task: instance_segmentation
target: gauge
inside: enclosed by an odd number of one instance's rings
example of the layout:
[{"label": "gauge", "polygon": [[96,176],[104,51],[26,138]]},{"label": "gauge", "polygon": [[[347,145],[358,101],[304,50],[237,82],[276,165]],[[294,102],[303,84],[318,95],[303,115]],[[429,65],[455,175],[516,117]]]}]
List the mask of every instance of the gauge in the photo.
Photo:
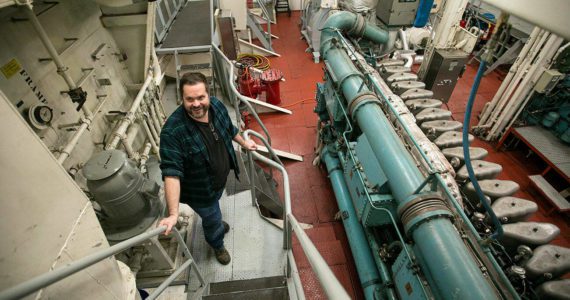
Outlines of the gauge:
[{"label": "gauge", "polygon": [[30,121],[32,126],[36,127],[38,129],[43,129],[47,128],[47,125],[52,121],[53,117],[53,109],[46,105],[40,104],[42,105],[35,105],[30,108],[28,115]]}]

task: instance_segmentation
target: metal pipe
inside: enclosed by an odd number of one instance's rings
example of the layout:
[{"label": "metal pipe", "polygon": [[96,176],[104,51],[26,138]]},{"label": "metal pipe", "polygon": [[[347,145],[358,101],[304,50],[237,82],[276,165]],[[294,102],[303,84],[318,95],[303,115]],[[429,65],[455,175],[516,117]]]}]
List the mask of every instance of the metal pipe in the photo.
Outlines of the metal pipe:
[{"label": "metal pipe", "polygon": [[293,215],[289,213],[288,216],[289,221],[293,229],[297,236],[302,249],[306,256],[326,295],[328,299],[351,299],[347,292],[335,276],[325,260],[322,257],[316,248]]},{"label": "metal pipe", "polygon": [[46,287],[63,279],[96,263],[142,242],[150,238],[157,236],[166,230],[166,226],[162,226],[136,236],[105,249],[97,252],[65,265],[55,270],[45,273],[6,290],[0,292],[0,300],[9,300],[22,298],[42,288]]},{"label": "metal pipe", "polygon": [[153,138],[156,142],[158,145],[160,142],[159,135],[154,126],[149,113],[147,112],[149,111],[145,111],[143,114],[143,121],[148,127],[150,131]]},{"label": "metal pipe", "polygon": [[152,81],[153,77],[151,73],[149,73],[146,78],[146,79],[134,100],[129,110],[126,115],[122,118],[118,127],[114,133],[113,132],[113,137],[109,144],[107,145],[106,150],[112,149],[116,148],[121,138],[126,132],[128,128],[135,118],[135,113],[139,108],[144,97],[145,92],[148,87]]},{"label": "metal pipe", "polygon": [[491,114],[490,119],[487,120],[487,123],[494,124],[515,90],[519,85],[520,82],[524,77],[527,73],[528,68],[538,53],[539,50],[547,39],[548,35],[547,31],[540,31],[538,43],[533,44],[529,51],[529,55],[521,62],[521,66],[516,72],[514,80],[511,81],[505,91],[499,99],[498,103],[490,112]]},{"label": "metal pipe", "polygon": [[[366,299],[375,299],[376,290],[383,288],[379,285],[380,277],[370,250],[363,227],[360,223],[356,214],[351,197],[345,182],[339,159],[334,157],[325,146],[322,152],[321,157],[326,166],[333,189],[340,211],[348,213],[348,217],[342,220],[351,251],[357,266],[357,270],[362,288]],[[386,277],[381,281],[386,284]]]},{"label": "metal pipe", "polygon": [[290,264],[290,277],[292,277],[295,290],[296,294],[296,299],[301,300],[305,300],[306,298],[304,292],[303,287],[295,261],[292,250],[288,250],[287,253],[287,259]]},{"label": "metal pipe", "polygon": [[479,125],[485,124],[490,116],[491,112],[493,112],[495,107],[501,98],[503,94],[513,79],[513,78],[519,69],[519,67],[526,58],[527,55],[532,47],[536,42],[539,35],[542,31],[539,27],[534,27],[532,32],[520,53],[510,69],[509,72],[499,88],[499,89],[495,94],[491,102],[486,106],[481,114]]},{"label": "metal pipe", "polygon": [[152,104],[152,100],[147,100],[147,106],[150,110],[150,116],[155,129],[159,137],[160,137],[160,133],[162,128],[162,125],[160,121],[159,122],[159,117],[157,112],[155,109],[154,105]]},{"label": "metal pipe", "polygon": [[[90,118],[85,117],[80,119],[81,124],[71,139],[67,143],[61,151],[57,159],[58,163],[62,164],[68,158],[75,147],[84,133],[88,128],[95,116],[93,113]],[[107,96],[100,102],[95,111],[96,115],[101,109],[106,102],[108,98]]]},{"label": "metal pipe", "polygon": [[[67,72],[68,68],[63,63],[58,53],[46,32],[33,11],[33,7],[29,4],[26,10],[24,10],[26,14],[42,43],[50,55],[57,68],[57,72],[64,80],[70,90],[76,89],[77,85],[76,84]],[[81,125],[73,136],[61,152],[58,158],[58,162],[61,164],[67,159],[81,137],[86,131],[93,120],[94,116],[92,112],[83,104],[82,110],[84,117],[80,119]],[[99,105],[99,109],[103,105]],[[105,101],[104,99],[101,104]]]},{"label": "metal pipe", "polygon": [[53,60],[57,67],[57,72],[65,81],[70,89],[74,89],[77,87],[75,83],[72,79],[67,72],[68,68],[62,62],[57,51],[50,40],[49,37],[43,28],[33,11],[32,7],[29,7],[29,9],[25,9],[26,14],[29,20],[36,31],[40,39]]},{"label": "metal pipe", "polygon": [[147,142],[141,154],[140,155],[140,163],[139,168],[143,174],[146,173],[146,163],[149,158],[149,154],[152,146],[150,142]]},{"label": "metal pipe", "polygon": [[556,50],[562,44],[563,39],[553,34],[549,40],[549,42],[553,42],[551,47],[548,43],[543,50],[544,53],[541,53],[537,59],[537,62],[529,72],[528,76],[530,83],[525,85],[521,83],[521,87],[519,87],[516,94],[517,98],[515,98],[516,102],[512,105],[510,105],[503,116],[499,120],[496,125],[498,125],[498,129],[492,128],[491,131],[495,130],[493,134],[488,137],[494,139],[503,135],[509,127],[513,124],[528,102],[534,94],[533,88],[537,81],[541,75],[543,70],[548,67]]},{"label": "metal pipe", "polygon": [[193,263],[193,259],[189,259],[186,261],[180,266],[163,282],[145,299],[149,300],[153,300],[158,298],[166,288],[168,288],[171,283],[183,272]]},{"label": "metal pipe", "polygon": [[155,154],[159,155],[159,149],[157,144],[148,125],[144,119],[145,118],[140,118],[141,122],[148,138],[150,143],[151,143],[153,151]]},{"label": "metal pipe", "polygon": [[[284,249],[291,249],[291,237],[290,232],[291,228],[287,220],[287,214],[292,213],[291,206],[290,197],[289,180],[288,175],[284,166],[278,158],[276,162],[257,153],[253,151],[248,151],[248,156],[250,164],[250,170],[253,179],[249,179],[254,180],[253,169],[253,157],[260,160],[273,167],[277,166],[277,169],[281,172],[283,176],[284,186],[284,202],[285,206],[284,219],[284,226],[283,245]],[[270,152],[273,157],[277,157],[271,146],[267,140],[260,134],[250,129],[243,132],[244,140],[250,140],[250,134],[255,136],[261,140],[266,146]],[[251,186],[252,196],[255,192],[255,185],[253,181],[252,182]],[[252,204],[255,205],[255,204],[252,199]]]},{"label": "metal pipe", "polygon": [[513,95],[509,104],[501,114],[494,125],[489,132],[487,139],[490,140],[494,139],[500,134],[502,134],[504,127],[505,129],[506,122],[510,121],[516,109],[518,109],[524,100],[524,96],[533,88],[536,79],[539,75],[539,67],[543,67],[547,60],[551,59],[555,52],[562,43],[563,39],[553,34],[551,34],[543,49],[539,53],[535,61]]},{"label": "metal pipe", "polygon": [[[348,103],[349,112],[367,138],[376,157],[387,177],[390,188],[400,208],[405,207],[418,196],[413,194],[416,189],[425,179],[419,170],[414,161],[379,106],[377,97],[367,88],[362,75],[354,66],[345,51],[331,42],[331,34],[322,33],[321,40],[321,47],[323,56],[328,62],[328,67],[337,79],[337,83]],[[497,299],[497,295],[483,274],[448,217],[441,214],[437,216],[431,213],[419,212],[414,218],[415,226],[408,229],[408,235],[414,239],[416,255],[421,256],[427,253],[438,253],[437,258],[423,259],[421,265],[423,271],[432,283],[432,289],[434,293],[444,298],[460,297],[466,299]],[[354,24],[338,23],[331,16],[325,24],[325,28],[337,28],[341,30],[351,28]],[[438,276],[436,281],[434,276]]]},{"label": "metal pipe", "polygon": [[122,136],[121,137],[121,143],[123,146],[123,147],[129,158],[137,160],[138,154],[136,153],[132,147],[133,146],[129,143],[127,135],[126,134]]}]

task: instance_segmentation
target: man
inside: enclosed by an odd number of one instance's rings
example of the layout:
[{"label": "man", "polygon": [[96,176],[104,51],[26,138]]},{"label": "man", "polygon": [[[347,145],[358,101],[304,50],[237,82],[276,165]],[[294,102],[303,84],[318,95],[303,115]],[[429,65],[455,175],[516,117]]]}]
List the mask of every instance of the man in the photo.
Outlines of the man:
[{"label": "man", "polygon": [[208,96],[208,85],[205,76],[199,73],[189,73],[182,77],[179,88],[183,103],[167,120],[162,130],[160,138],[160,147],[161,165],[169,216],[159,221],[159,226],[168,226],[165,234],[169,234],[178,219],[178,208],[180,202],[188,204],[202,219],[202,224],[206,241],[214,250],[217,260],[222,264],[227,265],[231,259],[230,255],[224,246],[223,239],[230,227],[227,223],[223,222],[219,204],[219,200],[223,192],[230,169],[234,169],[236,178],[239,172],[235,152],[232,145],[232,139],[248,150],[256,150],[256,143],[250,140],[246,142],[238,133],[238,129],[232,125],[227,109],[217,98]]}]

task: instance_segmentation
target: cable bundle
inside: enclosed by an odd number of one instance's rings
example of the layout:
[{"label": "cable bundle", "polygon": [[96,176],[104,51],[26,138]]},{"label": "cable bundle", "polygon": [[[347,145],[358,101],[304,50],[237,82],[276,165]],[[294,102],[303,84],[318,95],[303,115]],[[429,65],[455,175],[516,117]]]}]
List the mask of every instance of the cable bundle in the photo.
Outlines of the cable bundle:
[{"label": "cable bundle", "polygon": [[237,60],[239,63],[264,71],[270,68],[270,63],[268,59],[264,56],[251,53],[244,53],[238,55]]}]

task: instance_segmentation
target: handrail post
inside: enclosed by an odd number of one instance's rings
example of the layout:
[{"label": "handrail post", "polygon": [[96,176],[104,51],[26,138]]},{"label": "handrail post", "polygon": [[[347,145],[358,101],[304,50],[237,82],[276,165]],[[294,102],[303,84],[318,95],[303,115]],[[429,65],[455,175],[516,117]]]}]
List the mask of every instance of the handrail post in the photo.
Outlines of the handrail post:
[{"label": "handrail post", "polygon": [[251,151],[248,151],[247,156],[248,154],[248,165],[249,169],[250,185],[250,189],[252,201],[252,206],[256,206],[256,193],[255,188],[256,190],[255,183],[255,178],[256,178],[254,161],[253,160],[253,156]]}]

